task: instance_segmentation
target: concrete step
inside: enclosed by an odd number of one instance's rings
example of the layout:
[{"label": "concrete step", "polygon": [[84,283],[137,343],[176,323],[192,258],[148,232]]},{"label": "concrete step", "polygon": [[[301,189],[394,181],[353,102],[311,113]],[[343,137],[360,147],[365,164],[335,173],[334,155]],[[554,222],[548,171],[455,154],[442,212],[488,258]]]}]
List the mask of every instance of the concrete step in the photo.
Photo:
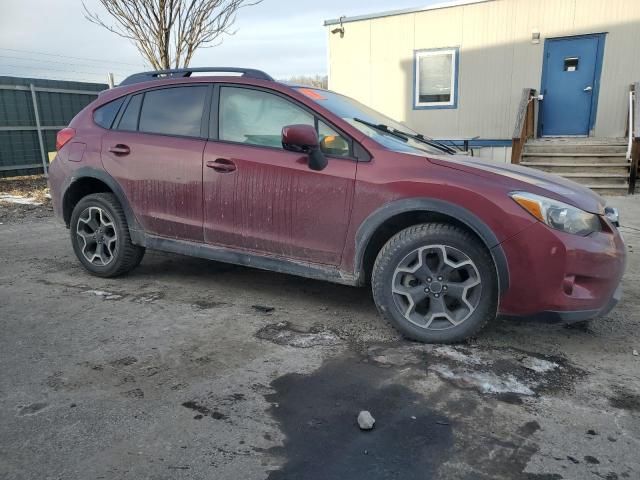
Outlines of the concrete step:
[{"label": "concrete step", "polygon": [[521,161],[521,165],[558,175],[586,186],[603,195],[624,195],[628,192],[629,171],[630,163],[626,158],[627,144],[624,138],[546,138],[527,141],[525,145]]},{"label": "concrete step", "polygon": [[600,195],[604,196],[607,195],[611,196],[626,195],[628,194],[628,185],[593,185],[585,184],[583,185],[591,189]]},{"label": "concrete step", "polygon": [[524,155],[532,157],[547,157],[560,158],[573,157],[577,158],[604,157],[609,157],[626,158],[626,152],[616,153],[608,153],[580,152],[565,152],[555,153],[541,152],[535,151],[537,152],[525,152]]},{"label": "concrete step", "polygon": [[588,185],[591,187],[589,188],[602,186],[606,187],[617,186],[628,186],[628,175],[608,174],[599,175],[588,172],[584,173],[576,174],[559,174],[560,176],[584,185]]},{"label": "concrete step", "polygon": [[599,174],[623,174],[628,177],[629,163],[577,163],[565,162],[561,163],[551,162],[532,162],[527,161],[519,163],[521,165],[547,172],[559,174],[568,173],[578,173],[591,172]]},{"label": "concrete step", "polygon": [[542,143],[525,143],[524,152],[537,153],[591,153],[595,154],[604,153],[621,153],[626,154],[627,148],[627,144],[564,144]]},{"label": "concrete step", "polygon": [[626,153],[620,154],[604,154],[600,155],[586,154],[558,154],[524,153],[521,160],[525,162],[560,163],[620,163],[627,162],[626,157]]}]

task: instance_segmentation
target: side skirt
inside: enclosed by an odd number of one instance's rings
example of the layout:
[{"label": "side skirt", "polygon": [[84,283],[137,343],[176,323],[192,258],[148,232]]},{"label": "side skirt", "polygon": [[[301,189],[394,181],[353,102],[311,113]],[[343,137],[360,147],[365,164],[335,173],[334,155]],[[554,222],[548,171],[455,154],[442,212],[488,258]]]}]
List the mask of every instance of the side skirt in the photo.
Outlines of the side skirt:
[{"label": "side skirt", "polygon": [[148,235],[144,235],[143,241],[139,242],[140,245],[150,249],[190,256],[227,263],[287,274],[352,286],[358,285],[358,279],[353,275],[328,266],[299,261],[290,260],[222,247],[199,243]]}]

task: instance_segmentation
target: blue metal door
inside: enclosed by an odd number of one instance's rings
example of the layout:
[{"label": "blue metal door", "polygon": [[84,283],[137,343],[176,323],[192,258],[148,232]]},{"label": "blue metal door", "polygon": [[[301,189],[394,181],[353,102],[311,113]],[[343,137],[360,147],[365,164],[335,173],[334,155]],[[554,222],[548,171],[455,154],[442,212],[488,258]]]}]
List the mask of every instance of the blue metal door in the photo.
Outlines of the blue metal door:
[{"label": "blue metal door", "polygon": [[543,98],[540,109],[540,131],[543,136],[587,136],[593,124],[597,102],[597,89],[601,62],[604,37],[599,35],[557,39],[547,39],[545,46],[542,86]]}]

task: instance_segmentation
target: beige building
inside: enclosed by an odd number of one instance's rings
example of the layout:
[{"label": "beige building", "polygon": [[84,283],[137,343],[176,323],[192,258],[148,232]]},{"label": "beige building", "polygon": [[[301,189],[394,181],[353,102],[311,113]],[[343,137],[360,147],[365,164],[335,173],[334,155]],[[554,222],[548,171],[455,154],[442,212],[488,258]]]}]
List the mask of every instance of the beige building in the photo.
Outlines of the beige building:
[{"label": "beige building", "polygon": [[630,85],[640,79],[640,0],[462,0],[413,9],[334,19],[325,22],[328,36],[329,88],[355,98],[433,138],[445,140],[474,139],[471,146],[482,147],[481,155],[505,161],[511,159],[511,147],[522,103],[523,89],[535,89],[534,137],[624,137],[627,129]]}]

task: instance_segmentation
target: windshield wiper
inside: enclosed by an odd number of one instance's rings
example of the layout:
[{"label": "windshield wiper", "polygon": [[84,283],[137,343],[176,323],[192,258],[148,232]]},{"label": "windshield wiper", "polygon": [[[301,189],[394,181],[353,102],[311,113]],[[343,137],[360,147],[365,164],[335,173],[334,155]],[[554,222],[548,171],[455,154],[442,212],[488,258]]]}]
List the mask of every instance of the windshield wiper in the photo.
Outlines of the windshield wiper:
[{"label": "windshield wiper", "polygon": [[422,143],[426,144],[432,147],[449,154],[457,154],[456,150],[432,139],[429,139],[420,134],[412,134],[389,127],[383,124],[377,124],[358,118],[354,118],[354,121],[358,122],[378,130],[395,136],[402,139],[406,142],[410,138]]},{"label": "windshield wiper", "polygon": [[391,128],[386,125],[382,124],[377,124],[358,118],[354,118],[353,120],[359,123],[361,123],[377,130],[390,134],[399,138],[406,142],[408,141],[409,137],[401,132]]},{"label": "windshield wiper", "polygon": [[451,154],[455,154],[459,151],[464,151],[458,147],[454,148],[445,144],[441,142],[425,136],[421,134],[414,134],[416,135],[409,134],[405,134],[410,138],[430,145],[436,148],[438,148],[446,152]]}]

